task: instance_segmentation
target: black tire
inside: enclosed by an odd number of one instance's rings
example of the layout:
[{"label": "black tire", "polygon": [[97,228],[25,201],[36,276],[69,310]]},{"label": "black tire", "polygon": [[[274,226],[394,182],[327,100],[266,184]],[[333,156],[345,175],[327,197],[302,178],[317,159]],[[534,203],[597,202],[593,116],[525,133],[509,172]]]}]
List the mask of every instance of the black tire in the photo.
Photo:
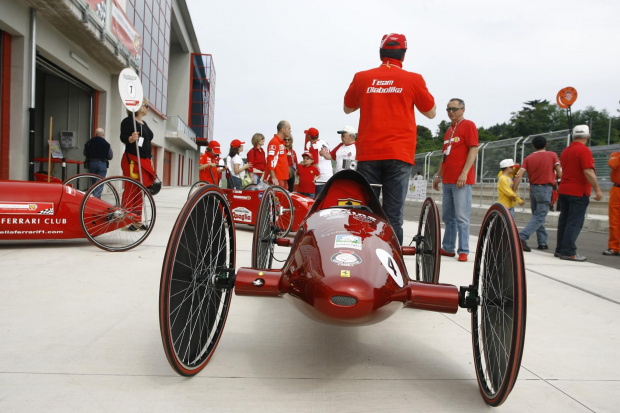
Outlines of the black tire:
[{"label": "black tire", "polygon": [[516,381],[520,367],[524,344],[526,321],[526,283],[524,261],[517,228],[507,209],[500,204],[495,204],[488,211],[482,223],[475,259],[473,286],[477,289],[479,302],[472,312],[472,335],[475,367],[481,394],[487,404],[497,407],[506,400]]},{"label": "black tire", "polygon": [[80,223],[85,234],[91,243],[104,250],[115,252],[125,251],[134,248],[143,242],[151,233],[155,224],[156,216],[155,204],[152,196],[148,190],[137,181],[126,177],[111,177],[100,180],[85,193],[80,209]]},{"label": "black tire", "polygon": [[292,200],[288,192],[283,188],[279,186],[273,186],[274,196],[275,196],[276,214],[276,225],[280,230],[278,233],[278,237],[286,237],[290,231],[293,222],[294,210]]},{"label": "black tire", "polygon": [[273,261],[275,245],[280,231],[276,225],[276,202],[273,188],[269,188],[263,192],[263,196],[259,205],[254,231],[252,249],[252,267],[260,269],[271,269]]},{"label": "black tire", "polygon": [[229,206],[225,196],[221,190],[213,186],[205,186],[198,191],[188,200],[178,216],[167,246],[161,275],[159,308],[160,328],[165,353],[170,364],[177,373],[184,376],[193,376],[203,369],[214,353],[224,328],[230,305],[235,276],[235,231]]},{"label": "black tire", "polygon": [[82,173],[70,177],[66,179],[63,183],[63,185],[71,187],[80,191],[85,192],[89,189],[96,183],[100,180],[105,179],[100,176],[95,174],[89,173]]},{"label": "black tire", "polygon": [[416,280],[431,283],[438,283],[440,268],[440,225],[438,208],[432,198],[428,197],[424,202],[421,210],[416,241]]},{"label": "black tire", "polygon": [[208,185],[213,185],[205,181],[198,181],[192,185],[188,193],[188,195],[187,199],[192,198],[190,197],[200,189]]}]

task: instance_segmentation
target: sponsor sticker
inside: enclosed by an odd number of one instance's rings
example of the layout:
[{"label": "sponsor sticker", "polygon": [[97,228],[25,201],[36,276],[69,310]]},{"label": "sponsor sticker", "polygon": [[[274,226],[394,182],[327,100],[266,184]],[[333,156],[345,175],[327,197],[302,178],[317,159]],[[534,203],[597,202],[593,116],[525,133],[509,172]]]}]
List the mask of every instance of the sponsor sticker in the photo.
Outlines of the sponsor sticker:
[{"label": "sponsor sticker", "polygon": [[242,200],[249,200],[252,198],[249,196],[245,196],[233,195],[234,200],[235,199]]},{"label": "sponsor sticker", "polygon": [[404,280],[402,274],[399,269],[397,264],[393,258],[392,254],[382,249],[376,249],[376,254],[382,264],[389,274],[400,287],[404,287]]},{"label": "sponsor sticker", "polygon": [[232,210],[233,220],[239,222],[247,223],[251,223],[252,221],[252,212],[246,208],[242,207],[237,207]]},{"label": "sponsor sticker", "polygon": [[336,235],[335,239],[334,248],[351,248],[359,250],[363,249],[362,248],[362,238],[358,236],[349,234],[339,234],[341,235]]},{"label": "sponsor sticker", "polygon": [[350,276],[350,271],[348,270],[341,270],[340,275],[342,277],[349,278]]},{"label": "sponsor sticker", "polygon": [[360,264],[362,261],[361,257],[356,254],[352,251],[348,250],[342,250],[332,256],[331,259],[332,262],[340,266],[352,266]]},{"label": "sponsor sticker", "polygon": [[0,214],[47,214],[49,215],[53,214],[54,208],[54,204],[49,202],[11,202],[9,203],[0,203]]}]

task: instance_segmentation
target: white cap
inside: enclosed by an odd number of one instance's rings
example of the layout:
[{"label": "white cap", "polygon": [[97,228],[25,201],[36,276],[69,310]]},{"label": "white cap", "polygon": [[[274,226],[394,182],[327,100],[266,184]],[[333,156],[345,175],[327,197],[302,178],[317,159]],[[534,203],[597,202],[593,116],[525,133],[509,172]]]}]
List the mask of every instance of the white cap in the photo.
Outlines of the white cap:
[{"label": "white cap", "polygon": [[513,159],[505,159],[500,162],[500,169],[506,168],[515,166],[515,163]]},{"label": "white cap", "polygon": [[343,129],[338,131],[337,133],[341,134],[346,133],[355,134],[357,133],[355,129],[351,126],[344,126]]},{"label": "white cap", "polygon": [[589,127],[586,125],[578,125],[573,128],[573,137],[576,138],[585,137],[589,137],[590,135]]}]

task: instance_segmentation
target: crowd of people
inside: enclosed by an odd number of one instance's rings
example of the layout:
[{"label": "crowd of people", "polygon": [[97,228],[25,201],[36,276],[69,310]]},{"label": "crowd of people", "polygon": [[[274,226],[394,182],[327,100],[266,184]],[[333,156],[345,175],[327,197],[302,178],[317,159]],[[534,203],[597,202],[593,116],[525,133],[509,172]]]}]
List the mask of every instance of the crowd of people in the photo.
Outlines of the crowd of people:
[{"label": "crowd of people", "polygon": [[[248,182],[282,186],[286,189],[314,198],[333,174],[350,167],[354,160],[358,170],[372,186],[377,196],[382,195],[382,207],[399,241],[403,243],[403,215],[409,180],[413,169],[417,138],[415,109],[430,120],[436,116],[436,103],[422,75],[403,70],[408,43],[404,35],[392,33],[381,38],[379,53],[381,63],[378,67],[356,73],[344,97],[343,111],[347,114],[360,110],[359,131],[349,125],[338,131],[342,142],[332,150],[314,126],[305,130],[305,144],[300,163],[294,149],[290,123],[284,120],[277,124],[276,133],[264,149],[265,137],[258,132],[252,138],[246,165],[240,156],[245,142],[234,140],[225,161],[219,164],[213,156],[219,154],[219,144],[213,140],[200,160],[201,180],[213,181],[223,171],[228,171],[229,187],[241,189],[243,180],[242,173],[247,170]],[[555,255],[563,260],[582,261],[587,259],[577,253],[576,241],[582,227],[593,187],[596,201],[602,199],[603,195],[597,180],[591,152],[585,144],[590,136],[587,125],[579,125],[572,130],[573,142],[561,154],[560,160],[554,152],[546,150],[546,140],[539,136],[533,140],[534,152],[519,166],[511,159],[504,159],[499,166],[498,194],[500,202],[507,207],[514,219],[514,206],[525,204],[516,194],[525,172],[529,177],[532,218],[520,232],[522,250],[531,251],[526,241],[536,232],[539,250],[548,249],[545,219],[552,204],[553,190],[560,178],[558,206],[561,204]],[[478,131],[474,122],[465,118],[465,101],[459,97],[448,100],[446,110],[450,123],[444,136],[442,161],[432,182],[433,189],[442,191],[442,217],[445,227],[440,253],[444,256],[457,258],[460,262],[468,262],[472,188],[475,182],[475,162],[478,152]],[[611,177],[614,184],[609,201],[610,226],[609,245],[604,255],[620,255],[620,151],[610,157]],[[202,174],[206,169],[214,178]]]}]

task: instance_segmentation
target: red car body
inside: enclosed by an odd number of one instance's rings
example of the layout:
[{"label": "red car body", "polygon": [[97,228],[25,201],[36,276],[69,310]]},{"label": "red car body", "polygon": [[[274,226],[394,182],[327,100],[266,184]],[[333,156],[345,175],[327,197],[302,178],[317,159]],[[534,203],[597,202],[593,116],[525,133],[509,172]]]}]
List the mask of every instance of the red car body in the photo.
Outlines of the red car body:
[{"label": "red car body", "polygon": [[[48,183],[21,181],[0,181],[0,240],[64,239],[82,238],[86,237],[81,225],[80,214],[80,209],[85,193],[74,188],[60,183]],[[104,211],[109,210],[109,204],[91,196],[88,200],[88,206],[84,211]],[[126,218],[113,225],[104,226],[106,233],[131,224],[134,216],[127,214]],[[85,219],[91,224],[104,219],[100,214],[95,215],[86,213]],[[91,235],[101,235],[95,233]]]},{"label": "red car body", "polygon": [[284,296],[300,311],[315,320],[331,324],[362,325],[377,323],[387,318],[405,306],[427,310],[454,313],[458,310],[459,294],[457,287],[450,285],[423,283],[410,279],[403,258],[403,254],[415,254],[415,248],[401,248],[396,236],[376,198],[370,195],[372,190],[366,182],[361,180],[332,178],[312,207],[306,218],[301,224],[293,242],[279,242],[293,247],[282,269],[272,270],[240,268],[237,273],[234,293],[241,295]]},{"label": "red car body", "polygon": [[[263,190],[241,190],[223,189],[229,202],[234,223],[251,225],[255,225],[258,208],[263,194]],[[292,233],[297,231],[301,223],[314,203],[313,199],[307,197],[297,193],[289,193],[292,201],[293,211],[293,222],[291,228]]]}]

